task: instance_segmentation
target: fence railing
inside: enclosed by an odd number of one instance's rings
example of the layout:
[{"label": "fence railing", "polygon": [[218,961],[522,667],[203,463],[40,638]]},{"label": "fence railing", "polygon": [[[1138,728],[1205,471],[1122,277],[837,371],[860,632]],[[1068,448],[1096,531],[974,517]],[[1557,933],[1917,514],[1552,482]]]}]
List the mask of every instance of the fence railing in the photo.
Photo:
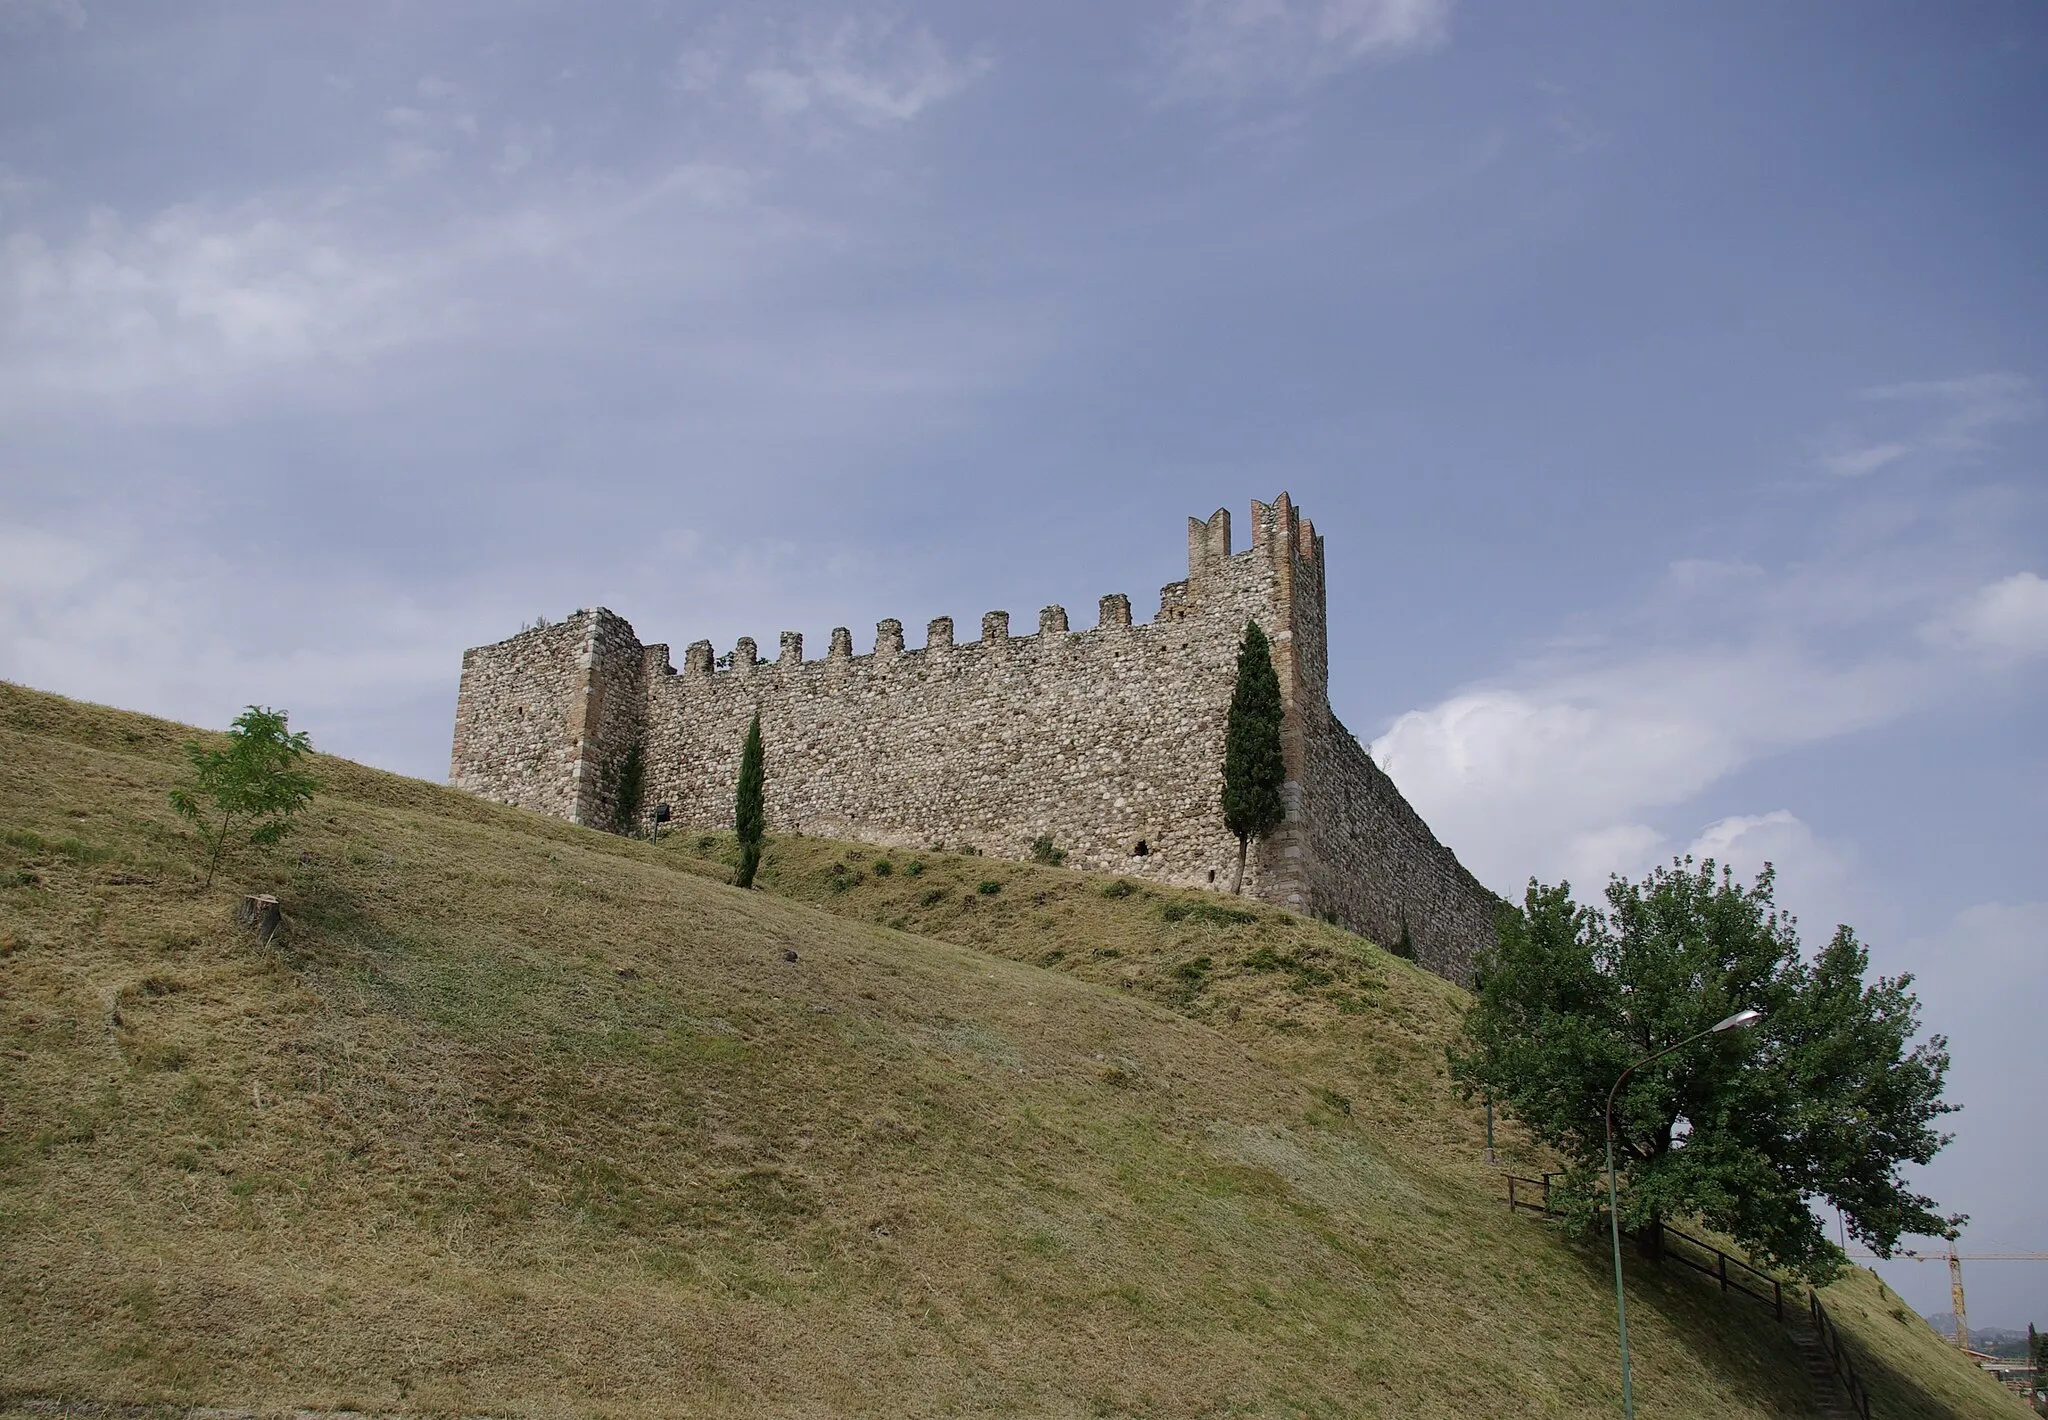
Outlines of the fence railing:
[{"label": "fence railing", "polygon": [[[1538,1179],[1504,1174],[1507,1186],[1510,1211],[1526,1210],[1551,1216],[1552,1179],[1561,1175],[1554,1172],[1546,1172]],[[1518,1184],[1524,1192],[1518,1196]]]},{"label": "fence railing", "polygon": [[[1723,1291],[1738,1291],[1771,1306],[1780,1321],[1784,1318],[1783,1286],[1779,1279],[1728,1252],[1665,1223],[1661,1229],[1663,1244],[1657,1254],[1716,1280]],[[1808,1291],[1811,1323],[1847,1393],[1854,1413],[1862,1420],[1871,1420],[1869,1395],[1840,1336],[1816,1293]],[[1539,1179],[1505,1174],[1510,1211],[1523,1210],[1553,1216],[1553,1180],[1561,1174],[1547,1171]],[[1702,1257],[1688,1256],[1683,1247],[1695,1248]],[[1671,1246],[1674,1240],[1685,1247]]]},{"label": "fence railing", "polygon": [[[1715,1246],[1667,1224],[1660,1229],[1666,1244],[1659,1253],[1693,1270],[1714,1278],[1724,1292],[1739,1291],[1773,1307],[1774,1312],[1781,1321],[1784,1315],[1782,1284],[1774,1276]],[[1504,1174],[1510,1210],[1525,1210],[1553,1217],[1553,1179],[1563,1176],[1556,1172],[1545,1172],[1538,1179]],[[1671,1238],[1698,1250],[1705,1260],[1688,1255],[1682,1249],[1669,1246]]]},{"label": "fence railing", "polygon": [[[1779,1279],[1728,1252],[1667,1224],[1660,1227],[1663,1244],[1658,1250],[1659,1260],[1667,1258],[1716,1280],[1722,1291],[1738,1291],[1771,1306],[1780,1321],[1784,1318],[1783,1286]],[[1872,1420],[1868,1392],[1840,1335],[1816,1293],[1808,1289],[1809,1314],[1812,1326],[1847,1394],[1854,1413],[1862,1420]],[[1553,1217],[1553,1180],[1563,1175],[1547,1171],[1538,1178],[1504,1174],[1510,1211],[1525,1210]],[[1687,1255],[1683,1247],[1671,1247],[1673,1240],[1698,1251],[1705,1260]]]},{"label": "fence railing", "polygon": [[[1667,1224],[1661,1229],[1667,1241],[1664,1255],[1689,1268],[1715,1278],[1723,1291],[1738,1291],[1772,1306],[1779,1321],[1784,1317],[1782,1285],[1777,1278],[1718,1248]],[[1698,1250],[1711,1260],[1704,1262],[1688,1256],[1683,1250],[1668,1246],[1669,1239],[1675,1239]]]},{"label": "fence railing", "polygon": [[1808,1295],[1811,1320],[1816,1334],[1826,1349],[1832,1366],[1842,1381],[1852,1408],[1860,1420],[1870,1420],[1871,1412],[1868,1393],[1854,1367],[1853,1359],[1844,1345],[1834,1324],[1827,1314],[1816,1292],[1809,1290]]}]

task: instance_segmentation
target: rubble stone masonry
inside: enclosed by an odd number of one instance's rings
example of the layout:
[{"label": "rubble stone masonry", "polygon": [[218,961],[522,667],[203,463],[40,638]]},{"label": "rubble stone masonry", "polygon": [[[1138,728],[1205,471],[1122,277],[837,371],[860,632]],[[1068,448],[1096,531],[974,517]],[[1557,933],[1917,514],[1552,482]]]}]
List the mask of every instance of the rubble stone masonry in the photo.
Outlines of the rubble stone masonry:
[{"label": "rubble stone masonry", "polygon": [[1041,835],[1066,851],[1068,865],[1188,887],[1227,886],[1237,850],[1219,811],[1224,732],[1239,642],[1248,619],[1268,631],[1283,695],[1287,822],[1251,853],[1246,893],[1393,945],[1406,925],[1422,963],[1455,980],[1469,980],[1474,950],[1492,938],[1498,901],[1443,846],[1328,707],[1323,541],[1284,495],[1252,506],[1252,547],[1233,554],[1229,513],[1189,522],[1189,578],[1164,587],[1156,619],[1133,625],[1127,597],[1103,597],[1096,628],[1074,632],[1062,607],[1041,610],[1036,635],[1011,636],[1007,612],[985,615],[979,641],[956,643],[949,617],[930,622],[922,649],[906,649],[900,622],[880,622],[871,653],[854,656],[849,630],[835,628],[826,656],[806,661],[800,634],[783,632],[776,660],[763,662],[748,638],[719,666],[707,641],[691,645],[678,672],[665,645],[641,645],[628,622],[601,607],[464,654],[450,782],[477,794],[592,826],[614,828],[620,767],[636,743],[645,763],[642,805],[669,803],[679,826],[730,827],[742,738],[753,713],[763,718],[769,827],[910,848],[940,845],[1023,859]]}]

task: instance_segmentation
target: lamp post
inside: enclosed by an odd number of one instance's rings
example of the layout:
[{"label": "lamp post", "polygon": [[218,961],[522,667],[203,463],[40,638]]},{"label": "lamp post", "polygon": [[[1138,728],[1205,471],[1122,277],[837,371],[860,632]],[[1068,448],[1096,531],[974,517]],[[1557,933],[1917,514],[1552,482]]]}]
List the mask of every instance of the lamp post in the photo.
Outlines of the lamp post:
[{"label": "lamp post", "polygon": [[1614,1155],[1613,1109],[1619,1090],[1631,1074],[1642,1067],[1710,1035],[1753,1025],[1762,1018],[1762,1011],[1746,1009],[1724,1019],[1712,1026],[1636,1061],[1623,1071],[1610,1091],[1605,1110],[1607,1180],[1610,1199],[1610,1223],[1616,1291],[1624,1415],[1625,1420],[1633,1420],[1634,1415],[1619,1232],[1618,1201]]}]

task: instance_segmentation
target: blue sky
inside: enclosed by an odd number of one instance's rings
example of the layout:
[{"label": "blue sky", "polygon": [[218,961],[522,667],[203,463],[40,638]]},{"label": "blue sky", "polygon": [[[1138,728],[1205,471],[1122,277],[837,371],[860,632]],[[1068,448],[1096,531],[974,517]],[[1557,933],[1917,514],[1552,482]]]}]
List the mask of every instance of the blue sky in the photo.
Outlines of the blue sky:
[{"label": "blue sky", "polygon": [[[1290,490],[1328,538],[1334,703],[1443,835],[1493,887],[1564,876],[1587,887],[1690,848],[1752,871],[1769,858],[1816,945],[1836,920],[1857,924],[1881,970],[1918,972],[1929,1025],[1953,1039],[1957,1140],[1923,1182],[1973,1221],[1966,1247],[2048,1249],[2037,1005],[2048,986],[2048,477],[2048,11],[2033,3],[1505,7],[1426,0],[1164,0],[1120,6],[278,5],[0,0],[0,676],[211,725],[253,700],[287,706],[321,747],[433,779],[444,776],[460,650],[593,603],[674,644],[852,625],[864,651],[874,622],[1066,604],[1085,625],[1100,593],[1128,591],[1141,619],[1184,568],[1183,517]],[[2048,1323],[2048,1265],[1984,1264],[1968,1276],[1975,1320]],[[1896,1263],[1886,1273],[1923,1310],[1947,1309],[1939,1269]]]}]

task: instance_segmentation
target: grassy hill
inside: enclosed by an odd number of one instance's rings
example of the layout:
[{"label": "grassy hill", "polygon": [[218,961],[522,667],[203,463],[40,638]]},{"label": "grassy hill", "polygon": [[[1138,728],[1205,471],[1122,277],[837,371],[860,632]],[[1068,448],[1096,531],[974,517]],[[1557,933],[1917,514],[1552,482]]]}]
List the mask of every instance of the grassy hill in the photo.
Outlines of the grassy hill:
[{"label": "grassy hill", "polygon": [[[795,839],[774,844],[762,893],[724,887],[718,838],[633,844],[332,759],[305,831],[200,893],[194,853],[165,802],[183,728],[0,684],[0,1402],[31,1397],[542,1415],[1583,1415],[1619,1409],[1603,1257],[1501,1208],[1476,1117],[1447,1091],[1441,1047],[1460,1007],[1456,989],[1332,928],[1202,894],[1148,893],[1066,871]],[[1814,1414],[1793,1341],[1763,1310],[1649,1268],[1630,1277],[1639,1407],[1645,1417]],[[2023,1415],[1862,1273],[1831,1291],[1889,1417]],[[278,892],[289,921],[268,948],[232,925],[238,892]]]}]

